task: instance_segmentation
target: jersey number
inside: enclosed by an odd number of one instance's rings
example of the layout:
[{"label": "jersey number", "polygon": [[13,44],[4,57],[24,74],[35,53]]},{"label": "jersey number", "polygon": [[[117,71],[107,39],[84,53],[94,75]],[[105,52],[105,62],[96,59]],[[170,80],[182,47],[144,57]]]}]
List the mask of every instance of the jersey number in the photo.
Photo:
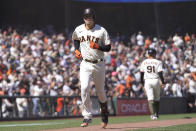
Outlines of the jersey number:
[{"label": "jersey number", "polygon": [[155,67],[153,66],[147,66],[147,72],[149,73],[153,73],[151,72],[155,73]]}]

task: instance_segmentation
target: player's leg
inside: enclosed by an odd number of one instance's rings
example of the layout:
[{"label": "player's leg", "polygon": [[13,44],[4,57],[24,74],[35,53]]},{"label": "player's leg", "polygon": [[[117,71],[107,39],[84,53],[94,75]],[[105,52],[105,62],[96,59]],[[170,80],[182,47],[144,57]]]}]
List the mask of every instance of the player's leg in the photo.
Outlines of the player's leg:
[{"label": "player's leg", "polygon": [[92,119],[92,103],[90,99],[89,89],[90,87],[89,85],[90,81],[91,77],[92,79],[92,74],[90,65],[87,64],[89,63],[82,62],[80,66],[80,75],[81,87],[81,91],[82,107],[82,114],[84,118],[83,123],[82,122],[81,126],[84,127],[88,126],[88,123],[91,123]]},{"label": "player's leg", "polygon": [[154,101],[155,105],[155,115],[158,119],[159,115],[159,111],[160,97],[160,87],[159,80],[155,80],[157,81],[154,81],[154,94],[155,98],[154,99],[155,103]]},{"label": "player's leg", "polygon": [[155,101],[155,109],[156,107],[155,115],[158,119],[159,117],[159,107],[160,101]]},{"label": "player's leg", "polygon": [[104,128],[106,128],[106,127],[108,123],[108,118],[109,112],[108,111],[107,100],[105,103],[101,103],[100,101],[101,114],[102,120],[101,126]]},{"label": "player's leg", "polygon": [[99,101],[102,103],[105,103],[107,101],[106,92],[104,87],[105,85],[105,67],[103,62],[100,63],[96,65],[94,65],[93,73],[92,76],[95,86]]},{"label": "player's leg", "polygon": [[101,110],[102,122],[102,127],[105,128],[107,126],[108,122],[108,115],[107,100],[106,93],[104,88],[105,84],[105,67],[103,62],[102,62],[98,64],[97,64],[94,69],[93,74],[93,78],[95,85],[96,90],[98,97],[100,105]]},{"label": "player's leg", "polygon": [[148,79],[146,80],[145,81],[145,86],[144,86],[146,93],[148,101],[150,111],[151,115],[151,119],[155,119],[154,114],[155,114],[155,110],[154,95],[154,91],[152,85],[153,79]]},{"label": "player's leg", "polygon": [[156,110],[157,112],[156,107],[156,102],[153,100],[149,100],[148,103],[149,103],[149,107],[151,114],[151,116],[150,116],[152,120],[156,120],[158,117],[156,115]]}]

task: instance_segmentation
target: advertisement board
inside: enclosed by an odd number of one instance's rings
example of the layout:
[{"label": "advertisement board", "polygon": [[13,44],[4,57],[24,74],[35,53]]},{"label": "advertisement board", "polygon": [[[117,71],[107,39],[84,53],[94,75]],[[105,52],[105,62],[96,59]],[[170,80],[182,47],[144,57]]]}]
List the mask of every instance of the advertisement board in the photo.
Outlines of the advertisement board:
[{"label": "advertisement board", "polygon": [[149,115],[150,113],[150,111],[148,105],[148,101],[145,99],[138,99],[140,100],[136,99],[138,100],[134,99],[127,99],[129,100],[125,99],[127,100],[123,99],[117,99],[117,110],[116,114],[119,115]]}]

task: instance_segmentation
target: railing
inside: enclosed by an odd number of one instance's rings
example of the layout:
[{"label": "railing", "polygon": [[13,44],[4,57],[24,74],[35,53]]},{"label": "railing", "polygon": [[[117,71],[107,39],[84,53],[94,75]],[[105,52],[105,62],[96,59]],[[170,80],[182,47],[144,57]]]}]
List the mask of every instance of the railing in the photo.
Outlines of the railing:
[{"label": "railing", "polygon": [[[11,97],[5,96],[0,96],[0,120],[24,120],[41,119],[60,118],[81,117],[81,96],[42,96],[37,97],[31,96],[15,96]],[[108,97],[108,109],[110,115],[138,115],[149,114],[148,104],[146,98],[118,98]],[[188,106],[187,100],[183,97],[161,97],[160,104],[160,114],[168,114],[183,113],[187,113],[187,104]],[[91,97],[92,105],[93,116],[97,116],[100,115],[100,106],[97,97]],[[195,108],[191,112],[196,112]],[[26,101],[23,104],[22,101]]]},{"label": "railing", "polygon": [[[52,118],[73,117],[77,117],[81,116],[81,100],[80,96],[41,96],[37,97],[33,96],[11,96],[13,97],[7,96],[1,96],[0,99],[0,120],[6,120],[27,119],[45,119]],[[99,104],[98,99],[97,97],[91,97],[93,114],[95,116],[100,115],[100,108]],[[109,114],[111,115],[115,115],[115,109],[112,97],[108,97],[108,104]]]}]

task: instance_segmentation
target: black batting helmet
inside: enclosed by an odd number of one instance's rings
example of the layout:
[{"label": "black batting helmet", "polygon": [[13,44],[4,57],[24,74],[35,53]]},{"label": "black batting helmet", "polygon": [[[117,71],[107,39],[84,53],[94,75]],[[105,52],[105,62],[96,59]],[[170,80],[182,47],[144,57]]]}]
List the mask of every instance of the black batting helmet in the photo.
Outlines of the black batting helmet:
[{"label": "black batting helmet", "polygon": [[90,8],[86,8],[83,13],[83,18],[88,18],[88,16],[93,16],[93,18],[94,20],[96,16],[95,13],[94,9]]},{"label": "black batting helmet", "polygon": [[147,49],[147,50],[146,54],[152,57],[155,57],[156,55],[156,50],[152,48],[151,48]]}]

